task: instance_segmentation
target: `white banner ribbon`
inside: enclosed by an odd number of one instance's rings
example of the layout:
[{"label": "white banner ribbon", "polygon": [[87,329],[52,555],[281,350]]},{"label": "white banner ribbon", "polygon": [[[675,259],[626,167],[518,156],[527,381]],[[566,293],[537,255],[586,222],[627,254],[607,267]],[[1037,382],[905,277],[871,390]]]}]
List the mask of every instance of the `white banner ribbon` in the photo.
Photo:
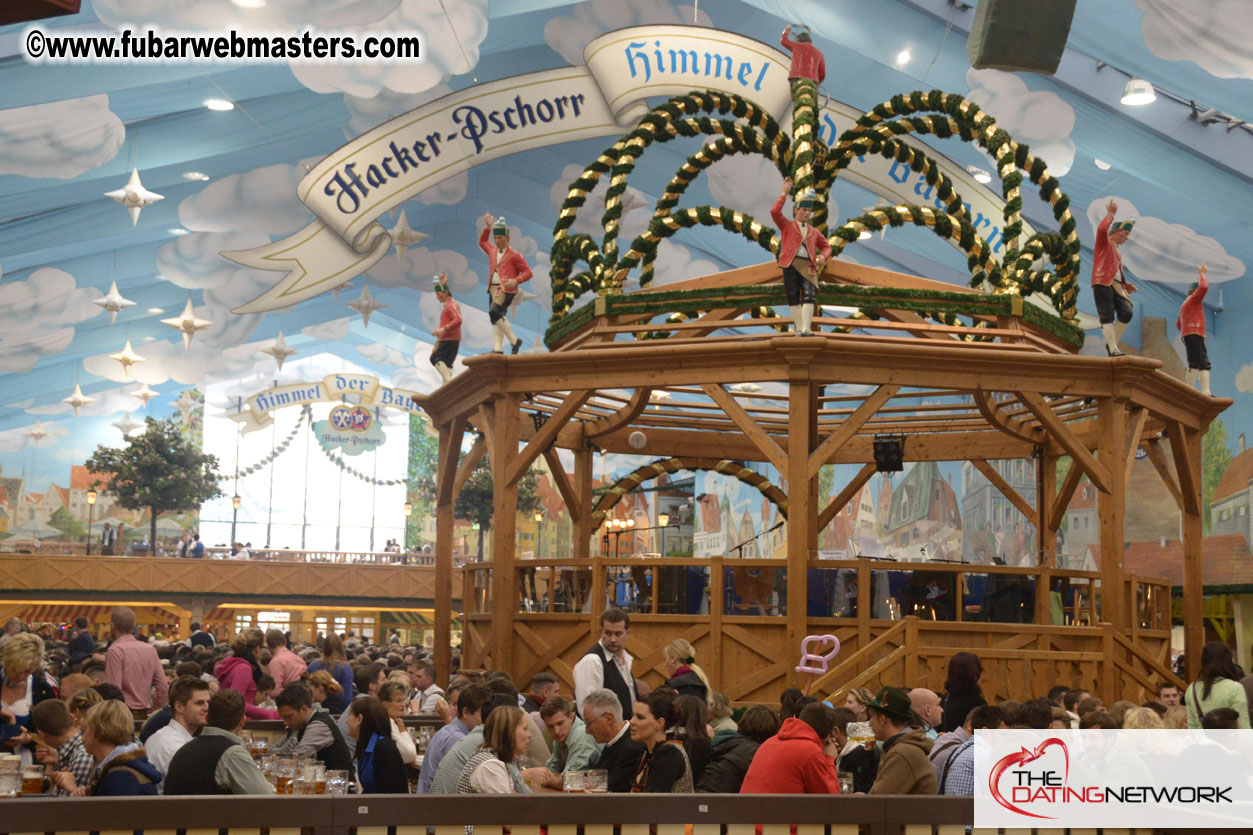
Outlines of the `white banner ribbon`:
[{"label": "white banner ribbon", "polygon": [[[250,268],[287,271],[287,275],[263,295],[231,311],[237,314],[258,313],[289,306],[340,285],[369,270],[391,247],[391,237],[378,218],[428,189],[479,164],[530,149],[590,138],[616,136],[648,111],[647,99],[679,95],[695,90],[714,90],[751,99],[790,127],[789,56],[753,39],[714,29],[675,25],[634,27],[605,34],[590,42],[585,51],[586,65],[515,76],[452,93],[380,125],[326,156],[298,183],[298,197],[319,218],[291,236],[257,249],[221,252],[224,257]],[[900,163],[870,156],[840,175],[893,202],[931,202],[943,208],[921,176]],[[961,166],[927,148],[927,152],[968,199],[973,224],[998,251],[1004,201],[975,181]],[[820,113],[819,136],[829,144],[864,111],[830,100]]]},{"label": "white banner ribbon", "polygon": [[344,400],[366,407],[381,407],[396,408],[414,415],[420,411],[413,399],[417,392],[382,385],[376,377],[358,374],[334,374],[324,377],[323,381],[298,382],[270,388],[249,396],[238,413],[229,416],[242,424],[241,433],[246,434],[269,426],[273,422],[272,411],[289,406],[301,406],[322,402],[336,402]]}]

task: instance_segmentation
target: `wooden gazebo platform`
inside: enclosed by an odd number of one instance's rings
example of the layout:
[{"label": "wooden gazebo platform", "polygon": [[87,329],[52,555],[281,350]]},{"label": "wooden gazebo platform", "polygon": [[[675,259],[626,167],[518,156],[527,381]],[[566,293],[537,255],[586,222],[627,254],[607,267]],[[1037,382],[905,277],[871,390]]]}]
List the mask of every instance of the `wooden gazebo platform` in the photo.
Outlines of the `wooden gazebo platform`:
[{"label": "wooden gazebo platform", "polygon": [[[765,264],[657,288],[597,297],[549,328],[549,354],[474,357],[462,373],[421,402],[439,431],[436,572],[437,667],[448,669],[454,498],[483,453],[489,454],[496,485],[491,561],[467,567],[463,665],[505,668],[521,683],[546,668],[569,680],[571,666],[590,644],[611,578],[631,569],[650,584],[698,570],[710,591],[701,611],[660,611],[663,588],[650,591],[652,610],[633,616],[631,651],[655,681],[662,647],[676,636],[689,637],[715,683],[736,700],[764,700],[801,678],[793,669],[806,634],[835,633],[844,646],[838,667],[815,684],[827,690],[888,682],[939,687],[950,654],[968,648],[982,654],[1000,697],[1038,695],[1045,683],[1083,684],[1111,699],[1144,691],[1169,674],[1169,589],[1165,581],[1125,575],[1122,556],[1128,476],[1138,447],[1144,449],[1183,512],[1188,660],[1197,663],[1201,641],[1201,439],[1211,422],[1231,401],[1206,397],[1162,372],[1154,359],[1080,357],[1081,331],[1013,294],[987,294],[902,274],[835,261],[826,267],[814,337],[792,335],[789,320],[759,315],[784,303],[776,266]],[[1039,565],[1027,569],[988,565],[817,559],[818,534],[876,472],[872,445],[876,435],[903,435],[905,462],[969,461],[1037,527]],[[619,497],[648,472],[595,499],[591,486],[594,449],[684,462],[654,466],[738,470],[786,515],[786,560],[608,559],[590,554],[594,534]],[[1029,590],[1032,623],[967,622],[960,600],[950,622],[884,615],[872,599],[878,576],[901,570],[942,576],[959,597],[972,577],[996,577]],[[541,454],[546,457],[574,524],[572,560],[518,562],[514,544],[517,481]],[[1100,572],[1066,571],[1056,565],[1057,531],[1082,476],[1099,489]],[[753,615],[733,609],[723,587],[749,570],[777,574],[778,605]],[[1033,458],[1038,462],[1035,505],[1018,495],[988,461]],[[855,605],[840,614],[815,613],[809,586],[833,571]],[[860,464],[860,470],[826,507],[818,505],[818,471],[827,464]],[[519,611],[524,578],[534,589],[537,572],[549,582],[548,612]],[[1082,588],[1083,612],[1054,625],[1054,591]],[[766,462],[780,475],[777,484],[737,463]],[[568,479],[554,447],[574,453],[574,478]],[[961,324],[931,324],[924,315],[958,314]],[[1059,484],[1056,464],[1067,456],[1074,463]],[[467,430],[480,433],[467,454],[461,454]],[[632,432],[645,433],[643,450],[630,446]],[[559,585],[568,599],[560,608],[554,602]],[[828,316],[828,305],[853,314]]]}]

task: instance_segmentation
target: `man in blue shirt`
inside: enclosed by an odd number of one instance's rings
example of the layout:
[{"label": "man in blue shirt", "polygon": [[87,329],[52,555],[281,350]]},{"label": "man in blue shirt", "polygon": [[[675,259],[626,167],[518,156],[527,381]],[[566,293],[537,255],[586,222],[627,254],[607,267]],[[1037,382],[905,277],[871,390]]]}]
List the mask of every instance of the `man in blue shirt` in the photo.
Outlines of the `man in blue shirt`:
[{"label": "man in blue shirt", "polygon": [[482,709],[492,694],[485,684],[469,684],[459,687],[456,683],[450,689],[449,696],[455,698],[457,717],[433,736],[428,744],[424,755],[416,791],[417,794],[429,794],[439,764],[452,746],[481,724]]},{"label": "man in blue shirt", "polygon": [[193,535],[193,543],[190,549],[190,556],[195,559],[204,559],[205,549],[204,543],[200,539],[198,532],[197,534]]}]

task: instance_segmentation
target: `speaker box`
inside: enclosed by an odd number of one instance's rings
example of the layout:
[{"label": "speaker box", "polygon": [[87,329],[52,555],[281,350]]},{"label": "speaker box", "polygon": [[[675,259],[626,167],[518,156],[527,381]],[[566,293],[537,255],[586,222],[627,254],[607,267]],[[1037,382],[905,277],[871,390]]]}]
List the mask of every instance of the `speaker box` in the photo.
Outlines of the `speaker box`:
[{"label": "speaker box", "polygon": [[3,0],[0,4],[0,25],[4,25],[37,20],[45,18],[79,13],[81,0]]},{"label": "speaker box", "polygon": [[1027,71],[1045,74],[1055,73],[1063,53],[1077,0],[980,0],[976,9],[974,22],[967,41],[967,53],[973,67],[977,69],[989,68],[1007,71]]}]

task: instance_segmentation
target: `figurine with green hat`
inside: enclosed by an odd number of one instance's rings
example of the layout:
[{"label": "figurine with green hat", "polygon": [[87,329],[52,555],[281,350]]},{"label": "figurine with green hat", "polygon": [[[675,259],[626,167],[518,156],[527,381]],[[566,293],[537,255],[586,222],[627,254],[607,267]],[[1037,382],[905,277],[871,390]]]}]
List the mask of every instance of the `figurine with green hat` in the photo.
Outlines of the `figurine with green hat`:
[{"label": "figurine with green hat", "polygon": [[789,221],[783,214],[783,206],[794,182],[789,178],[784,181],[782,190],[771,210],[771,216],[780,232],[778,264],[782,269],[782,275],[788,303],[798,335],[812,335],[811,325],[816,305],[818,278],[831,256],[831,247],[822,232],[809,223],[815,209],[819,207],[820,201],[813,189],[808,189],[796,199],[793,219]]},{"label": "figurine with green hat", "polygon": [[793,81],[802,78],[811,80],[820,85],[825,80],[825,64],[822,52],[813,44],[809,27],[803,24],[792,24],[785,29],[782,35],[781,44],[792,56],[788,79]]},{"label": "figurine with green hat", "polygon": [[869,794],[936,794],[938,782],[936,772],[929,759],[932,741],[923,730],[914,726],[920,722],[914,711],[909,691],[899,687],[884,686],[874,699],[866,703],[869,723],[876,738],[883,746],[878,770]]},{"label": "figurine with green hat", "polygon": [[[1112,198],[1106,206],[1107,216],[1098,224],[1094,249],[1092,280],[1093,295],[1108,354],[1112,357],[1123,356],[1117,345],[1122,331],[1132,319],[1134,309],[1129,295],[1137,289],[1127,281],[1123,270],[1119,248],[1128,239],[1135,224],[1134,218],[1115,222],[1118,206]],[[1122,326],[1116,328],[1115,319]]]},{"label": "figurine with green hat", "polygon": [[513,354],[517,354],[522,345],[522,340],[515,336],[507,317],[508,309],[518,291],[518,285],[532,278],[532,272],[524,257],[509,245],[509,226],[504,218],[495,218],[488,212],[484,217],[484,225],[479,238],[479,244],[489,259],[489,318],[492,324],[494,353],[503,353],[503,343],[508,340]]},{"label": "figurine with green hat", "polygon": [[440,315],[440,324],[432,332],[438,339],[430,356],[430,361],[446,384],[453,376],[451,370],[459,350],[462,320],[459,304],[452,296],[446,272],[434,277],[433,286],[437,298],[443,306]]}]

